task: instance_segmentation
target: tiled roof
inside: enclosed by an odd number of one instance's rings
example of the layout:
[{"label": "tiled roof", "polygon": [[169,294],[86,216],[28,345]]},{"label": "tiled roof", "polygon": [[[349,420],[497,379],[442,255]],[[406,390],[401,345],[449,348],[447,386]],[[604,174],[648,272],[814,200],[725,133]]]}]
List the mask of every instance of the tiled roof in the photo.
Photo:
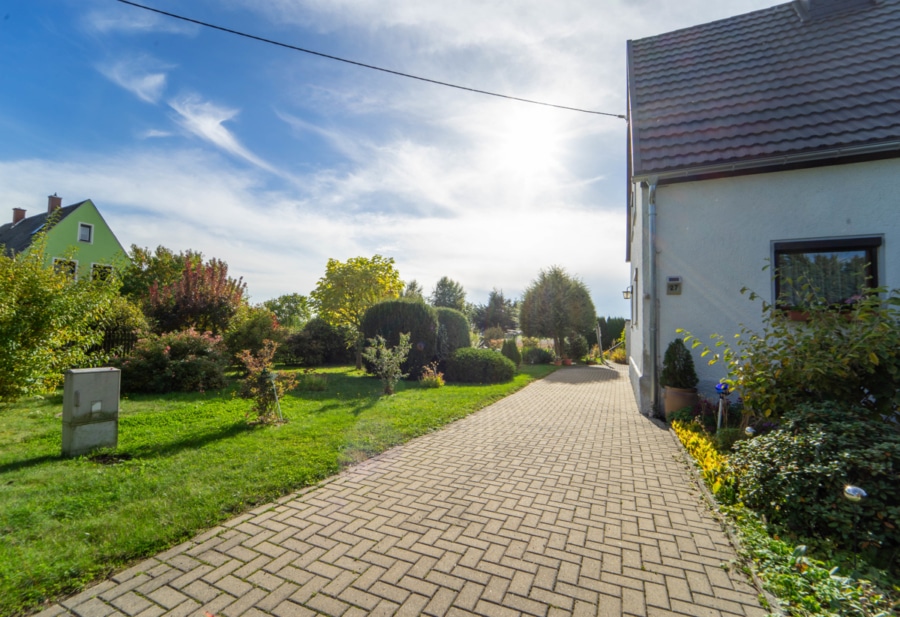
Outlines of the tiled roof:
[{"label": "tiled roof", "polygon": [[896,35],[900,28],[900,0],[810,0],[827,14],[810,16],[806,3],[794,2],[706,24],[629,42],[629,97],[631,121],[632,174],[645,175],[767,160],[804,154],[811,158],[840,149],[880,146],[900,150],[900,144],[889,145],[900,138],[900,46]]},{"label": "tiled roof", "polygon": [[[8,223],[0,226],[0,245],[4,245],[7,255],[18,253],[28,248],[32,242],[34,234],[43,228],[49,215],[46,211],[42,213],[26,218],[14,225]],[[58,209],[58,223],[85,202],[84,201]]]}]

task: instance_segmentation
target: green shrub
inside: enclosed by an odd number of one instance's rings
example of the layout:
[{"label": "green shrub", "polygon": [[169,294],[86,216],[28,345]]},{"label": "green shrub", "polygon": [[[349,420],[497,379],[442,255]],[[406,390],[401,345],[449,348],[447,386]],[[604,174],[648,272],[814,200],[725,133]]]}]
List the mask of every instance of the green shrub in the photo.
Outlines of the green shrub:
[{"label": "green shrub", "polygon": [[512,361],[516,367],[520,366],[522,362],[522,356],[515,339],[505,339],[501,349],[501,354]]},{"label": "green shrub", "polygon": [[[849,408],[831,402],[804,405],[784,415],[784,428],[737,444],[731,462],[740,480],[740,494],[746,504],[764,514],[770,521],[782,524],[805,536],[827,538],[851,550],[880,547],[888,551],[900,549],[900,484],[897,479],[900,468],[900,430],[896,424],[867,418],[867,410],[861,407]],[[846,485],[857,485],[870,495],[861,502],[854,503],[844,499],[843,490]]]},{"label": "green shrub", "polygon": [[436,307],[436,312],[439,324],[437,358],[442,361],[450,357],[456,349],[471,346],[471,328],[468,320],[463,312],[447,307]]},{"label": "green shrub", "polygon": [[225,384],[224,371],[228,364],[227,355],[220,337],[208,333],[202,334],[192,329],[161,335],[151,335],[139,341],[132,352],[123,358],[115,359],[111,364],[121,369],[121,387],[124,392],[138,392],[157,393],[199,391],[222,388]]},{"label": "green shrub", "polygon": [[714,442],[717,449],[721,452],[727,453],[731,451],[734,444],[739,441],[748,438],[744,429],[724,426],[716,431],[714,437]]},{"label": "green shrub", "polygon": [[324,320],[317,317],[306,323],[300,332],[289,336],[284,346],[286,350],[285,362],[296,364],[304,366],[320,366],[324,364],[339,364],[353,361],[354,355],[353,347],[356,339],[355,332],[350,328],[339,326],[333,326]]},{"label": "green shrub", "polygon": [[492,326],[484,329],[483,338],[487,346],[493,349],[498,349],[502,346],[502,341],[505,340],[505,330],[498,326]]},{"label": "green shrub", "polygon": [[363,352],[363,357],[372,368],[371,371],[381,380],[384,387],[384,394],[392,396],[397,382],[408,375],[403,373],[401,367],[405,362],[411,349],[410,337],[409,333],[402,333],[396,346],[388,347],[384,338],[378,335],[368,341],[369,345]]},{"label": "green shrub", "polygon": [[527,364],[531,365],[551,363],[554,359],[554,355],[548,350],[538,347],[526,347],[523,351],[523,361]]},{"label": "green shrub", "polygon": [[257,354],[264,348],[264,341],[269,340],[276,343],[276,348],[285,341],[273,311],[261,306],[256,307],[242,306],[231,322],[224,336],[224,342],[229,353],[236,363],[242,362],[238,358],[243,350],[248,350],[253,354]]},{"label": "green shrub", "polygon": [[[721,337],[713,337],[723,349],[713,357],[712,363],[723,359],[728,370],[731,383],[743,398],[748,412],[776,418],[804,403],[835,401],[846,407],[862,407],[868,410],[873,418],[893,414],[900,403],[900,349],[900,291],[879,289],[861,298],[847,310],[839,310],[811,296],[802,310],[806,316],[806,322],[793,322],[777,306],[763,302],[763,327],[761,333],[742,328],[735,344],[729,344]],[[694,339],[693,347],[703,345],[688,333],[684,340]],[[712,353],[707,347],[702,355]],[[751,301],[759,297],[750,293]]]},{"label": "green shrub", "polygon": [[688,389],[696,387],[698,380],[691,351],[686,348],[683,339],[677,338],[669,344],[664,355],[663,366],[659,381],[661,386]]},{"label": "green shrub", "polygon": [[566,339],[566,344],[565,346],[568,357],[573,360],[578,361],[585,357],[588,353],[589,347],[587,340],[582,334],[571,334]]},{"label": "green shrub", "polygon": [[492,384],[506,382],[512,380],[516,372],[516,368],[512,361],[497,352],[487,349],[463,348],[456,350],[447,363],[446,379],[451,382]]},{"label": "green shrub", "polygon": [[[387,346],[395,346],[399,344],[401,333],[408,333],[411,348],[400,369],[412,379],[418,379],[424,366],[433,361],[437,355],[438,318],[435,309],[422,302],[408,299],[386,300],[370,307],[363,316],[361,329],[366,339],[373,339],[378,336],[383,337]],[[371,365],[367,365],[367,369],[371,370]]]}]

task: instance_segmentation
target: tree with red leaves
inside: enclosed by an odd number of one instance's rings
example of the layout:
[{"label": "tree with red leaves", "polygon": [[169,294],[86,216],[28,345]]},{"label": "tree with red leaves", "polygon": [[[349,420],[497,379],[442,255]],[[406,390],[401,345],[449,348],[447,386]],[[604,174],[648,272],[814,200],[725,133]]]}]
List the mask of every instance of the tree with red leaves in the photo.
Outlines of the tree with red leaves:
[{"label": "tree with red leaves", "polygon": [[155,322],[155,330],[161,333],[185,329],[190,327],[215,334],[223,333],[238,310],[247,287],[240,277],[236,280],[228,276],[228,266],[224,261],[213,258],[207,262],[186,260],[180,279],[167,285],[162,285],[157,281],[150,286],[145,305],[146,315]]}]

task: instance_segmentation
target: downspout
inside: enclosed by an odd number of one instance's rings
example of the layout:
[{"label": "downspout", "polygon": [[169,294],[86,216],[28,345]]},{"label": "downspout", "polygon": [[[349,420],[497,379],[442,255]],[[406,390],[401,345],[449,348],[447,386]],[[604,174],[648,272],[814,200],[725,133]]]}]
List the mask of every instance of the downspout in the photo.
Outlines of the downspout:
[{"label": "downspout", "polygon": [[655,416],[659,408],[658,361],[659,339],[658,335],[659,323],[659,315],[657,275],[657,242],[656,219],[656,197],[658,178],[653,176],[649,181],[648,208],[649,251],[648,260],[648,282],[649,296],[647,305],[649,309],[649,354],[650,358],[649,369],[651,416]]}]

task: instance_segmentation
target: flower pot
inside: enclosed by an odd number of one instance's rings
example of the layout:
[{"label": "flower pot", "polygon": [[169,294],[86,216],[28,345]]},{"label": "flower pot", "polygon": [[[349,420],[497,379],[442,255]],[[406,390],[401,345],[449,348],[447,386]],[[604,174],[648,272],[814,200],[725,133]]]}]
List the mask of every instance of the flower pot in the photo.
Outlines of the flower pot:
[{"label": "flower pot", "polygon": [[686,407],[693,408],[699,401],[699,396],[696,388],[685,389],[666,386],[664,390],[664,410],[667,418],[672,413]]},{"label": "flower pot", "polygon": [[568,358],[564,358],[562,361],[562,364],[566,366],[571,366],[573,362],[572,359]]}]

